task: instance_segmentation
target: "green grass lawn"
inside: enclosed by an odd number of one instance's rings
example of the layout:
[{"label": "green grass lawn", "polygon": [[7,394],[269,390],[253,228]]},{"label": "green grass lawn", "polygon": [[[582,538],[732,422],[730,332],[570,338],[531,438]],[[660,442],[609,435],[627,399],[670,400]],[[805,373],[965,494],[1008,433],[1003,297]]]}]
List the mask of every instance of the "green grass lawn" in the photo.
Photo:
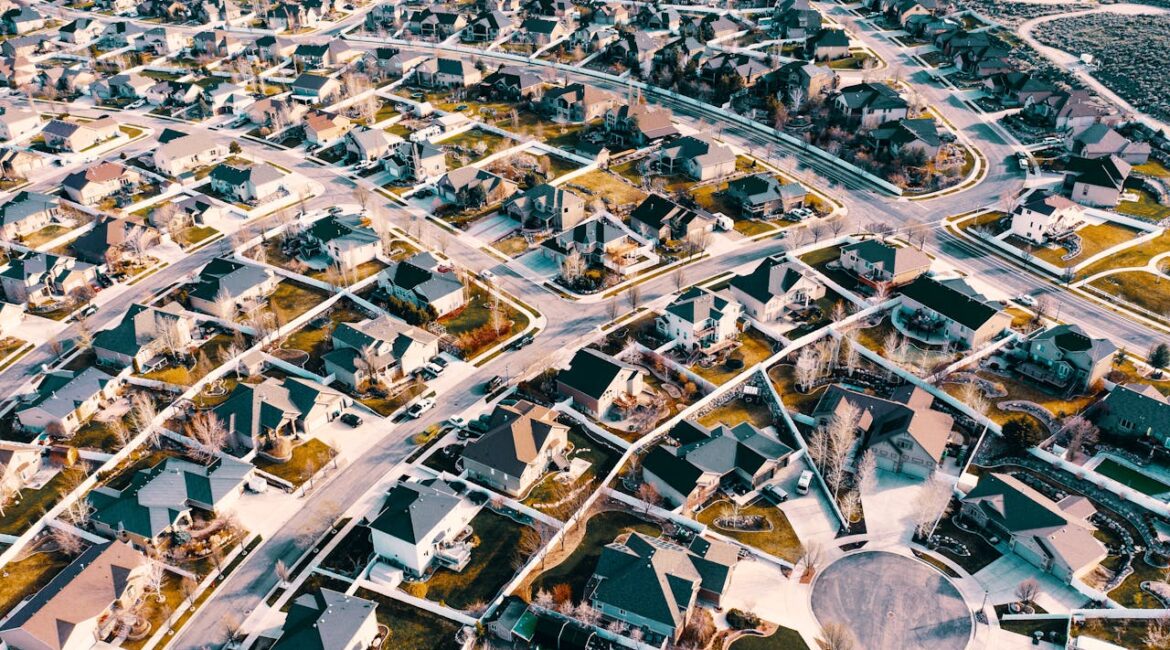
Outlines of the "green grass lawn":
[{"label": "green grass lawn", "polygon": [[21,243],[30,248],[37,248],[69,232],[71,228],[55,224],[50,224],[39,230],[24,237]]},{"label": "green grass lawn", "polygon": [[[9,504],[0,518],[0,534],[19,535],[26,531],[30,524],[38,519],[56,504],[78,482],[86,476],[81,468],[72,468],[61,471],[38,490],[23,490],[18,498],[20,500]],[[5,611],[3,607],[0,611]]]},{"label": "green grass lawn", "polygon": [[697,363],[692,365],[690,369],[700,376],[716,385],[720,385],[739,375],[749,368],[771,356],[773,352],[772,341],[754,329],[749,329],[739,335],[740,346],[736,350],[736,354],[742,355],[743,365],[736,369],[728,368],[723,362],[707,367]]},{"label": "green grass lawn", "polygon": [[1158,274],[1145,271],[1124,271],[1093,280],[1090,285],[1108,294],[1117,296],[1123,300],[1158,314],[1170,313],[1170,279]]},{"label": "green grass lawn", "polygon": [[715,524],[717,518],[732,514],[732,508],[730,502],[723,500],[709,506],[696,515],[696,520],[733,539],[794,563],[800,558],[803,547],[787,517],[780,509],[763,502],[758,502],[740,509],[742,515],[763,517],[768,521],[767,530],[754,532],[732,530]]},{"label": "green grass lawn", "polygon": [[622,511],[609,511],[597,514],[586,521],[586,531],[580,544],[564,561],[541,574],[533,583],[533,591],[544,590],[551,590],[555,585],[563,583],[568,584],[572,590],[574,602],[582,598],[585,586],[594,571],[603,546],[613,542],[616,537],[623,533],[636,531],[651,536],[661,535],[661,528],[656,524],[648,522],[631,513]]},{"label": "green grass lawn", "polygon": [[1170,486],[1153,477],[1122,464],[1110,458],[1106,458],[1100,464],[1095,467],[1095,471],[1142,493],[1157,498],[1170,492]]},{"label": "green grass lawn", "polygon": [[466,609],[478,603],[489,603],[515,574],[512,563],[518,548],[522,526],[509,518],[484,508],[470,523],[479,544],[472,549],[470,563],[459,573],[443,568],[438,569],[427,582],[427,599],[458,609]]},{"label": "green grass lawn", "polygon": [[40,552],[32,554],[25,558],[7,563],[0,572],[0,611],[11,613],[15,606],[26,598],[30,597],[47,584],[56,575],[70,563],[70,558],[62,553],[54,552]]},{"label": "green grass lawn", "polygon": [[786,627],[780,626],[774,633],[766,637],[754,636],[745,636],[738,639],[730,646],[730,650],[810,650],[798,631]]},{"label": "green grass lawn", "polygon": [[1067,267],[1115,246],[1131,240],[1140,234],[1136,229],[1116,224],[1107,222],[1100,224],[1092,225],[1079,229],[1077,233],[1081,240],[1081,250],[1077,255],[1067,260],[1060,259],[1069,252],[1065,247],[1039,248],[1034,251],[1035,257],[1059,267]]},{"label": "green grass lawn", "polygon": [[1165,569],[1160,569],[1147,563],[1140,557],[1135,557],[1132,563],[1133,572],[1118,586],[1108,593],[1109,597],[1123,607],[1142,609],[1157,609],[1162,607],[1158,599],[1141,589],[1141,583],[1147,581],[1156,582],[1165,580]]},{"label": "green grass lawn", "polygon": [[310,355],[305,367],[312,370],[321,368],[323,363],[321,357],[332,349],[331,340],[332,333],[337,326],[343,323],[355,323],[367,319],[368,315],[347,299],[340,299],[329,312],[329,322],[320,327],[314,327],[310,323],[292,333],[284,339],[281,348],[299,350]]},{"label": "green grass lawn", "polygon": [[745,421],[751,422],[755,426],[762,429],[773,425],[773,418],[769,407],[759,399],[750,403],[746,402],[742,397],[716,408],[699,419],[700,424],[711,427],[723,424],[729,427],[733,427]]},{"label": "green grass lawn", "polygon": [[329,298],[329,294],[325,291],[286,279],[279,282],[268,302],[269,307],[277,317],[279,323],[287,323]]},{"label": "green grass lawn", "polygon": [[311,439],[293,448],[292,456],[288,461],[281,463],[274,462],[258,455],[253,462],[257,468],[287,481],[295,486],[299,486],[313,476],[322,468],[336,455],[336,451],[325,443],[315,438]]},{"label": "green grass lawn", "polygon": [[360,587],[354,595],[377,603],[376,616],[379,624],[386,626],[389,630],[389,638],[385,646],[405,650],[458,650],[463,645],[455,638],[461,627],[458,623],[403,602]]},{"label": "green grass lawn", "polygon": [[727,216],[734,217],[738,215],[739,211],[736,205],[723,193],[728,185],[719,183],[710,183],[693,190],[692,197],[699,206],[713,213],[720,212]]},{"label": "green grass lawn", "polygon": [[1170,207],[1161,205],[1147,192],[1136,188],[1126,187],[1125,192],[1137,194],[1138,201],[1120,201],[1116,207],[1117,212],[1152,222],[1158,222],[1170,215]]}]

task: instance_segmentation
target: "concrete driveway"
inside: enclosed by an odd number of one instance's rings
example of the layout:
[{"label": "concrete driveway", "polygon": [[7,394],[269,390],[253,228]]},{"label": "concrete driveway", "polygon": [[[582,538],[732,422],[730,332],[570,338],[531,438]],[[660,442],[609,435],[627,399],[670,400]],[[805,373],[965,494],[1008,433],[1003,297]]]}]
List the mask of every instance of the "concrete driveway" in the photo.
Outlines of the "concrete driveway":
[{"label": "concrete driveway", "polygon": [[922,488],[923,481],[899,474],[878,470],[878,485],[872,494],[863,494],[862,501],[866,519],[867,531],[871,539],[888,539],[907,540],[912,536],[914,527],[913,515],[915,498]]},{"label": "concrete driveway", "polygon": [[538,250],[534,250],[515,259],[514,263],[519,264],[524,266],[528,275],[535,275],[547,279],[555,278],[559,274],[560,270],[557,262],[543,254]]},{"label": "concrete driveway", "polygon": [[485,243],[491,243],[507,235],[519,227],[518,221],[508,216],[497,213],[491,216],[478,220],[467,230],[467,234],[476,238]]},{"label": "concrete driveway", "polygon": [[791,497],[779,506],[789,520],[801,541],[806,544],[812,541],[820,542],[824,547],[830,546],[838,531],[839,524],[826,497],[815,482],[807,495],[797,495],[796,484],[800,474],[809,467],[804,463],[798,462],[787,468],[779,484]]},{"label": "concrete driveway", "polygon": [[1083,606],[1087,598],[1052,575],[1044,573],[1018,556],[1010,552],[985,567],[974,575],[989,593],[989,601],[994,604],[1016,602],[1015,590],[1024,579],[1033,578],[1038,581],[1041,587],[1040,595],[1036,599],[1036,603],[1050,613],[1064,613]]}]

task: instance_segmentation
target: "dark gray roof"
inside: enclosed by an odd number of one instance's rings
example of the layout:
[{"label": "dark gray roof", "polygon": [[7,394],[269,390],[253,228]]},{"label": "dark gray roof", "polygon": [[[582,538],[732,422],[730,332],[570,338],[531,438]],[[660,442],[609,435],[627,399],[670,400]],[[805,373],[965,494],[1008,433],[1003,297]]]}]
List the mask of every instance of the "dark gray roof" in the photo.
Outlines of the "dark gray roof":
[{"label": "dark gray roof", "polygon": [[365,599],[324,588],[304,594],[294,600],[283,625],[281,637],[274,646],[274,650],[348,650],[354,646],[355,638],[367,620],[376,612],[377,603]]},{"label": "dark gray roof", "polygon": [[418,482],[399,483],[389,490],[382,512],[370,524],[370,528],[384,533],[409,543],[417,543],[426,538],[459,503],[462,499],[449,484],[437,478]]}]

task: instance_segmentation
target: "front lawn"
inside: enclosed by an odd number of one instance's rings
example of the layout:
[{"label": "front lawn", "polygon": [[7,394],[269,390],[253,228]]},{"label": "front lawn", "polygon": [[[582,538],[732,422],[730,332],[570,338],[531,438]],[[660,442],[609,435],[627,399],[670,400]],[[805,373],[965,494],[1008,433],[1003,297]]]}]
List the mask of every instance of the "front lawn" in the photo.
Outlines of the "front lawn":
[{"label": "front lawn", "polygon": [[379,624],[386,627],[389,631],[388,647],[404,650],[458,650],[463,646],[456,637],[461,628],[460,624],[422,609],[417,608],[403,602],[364,588],[359,588],[354,595],[377,603],[376,617]]},{"label": "front lawn", "polygon": [[374,552],[370,527],[362,525],[356,525],[338,544],[321,563],[321,567],[345,576],[354,577],[368,564]]},{"label": "front lawn", "polygon": [[593,573],[604,546],[612,542],[621,534],[635,531],[654,537],[661,535],[661,527],[626,511],[608,511],[594,515],[585,522],[586,529],[582,540],[568,557],[559,564],[545,571],[533,582],[533,591],[544,590],[550,591],[558,584],[568,584],[572,591],[574,601],[578,601],[583,597],[585,585]]},{"label": "front lawn", "polygon": [[191,226],[181,231],[175,235],[174,239],[181,247],[186,248],[193,247],[220,233],[217,229],[207,226]]},{"label": "front lawn", "polygon": [[1033,253],[1036,258],[1062,268],[1074,265],[1079,260],[1087,259],[1101,252],[1132,239],[1140,234],[1136,229],[1116,224],[1108,222],[1099,224],[1087,226],[1078,230],[1076,234],[1081,238],[1081,248],[1078,254],[1066,260],[1061,258],[1069,252],[1065,247],[1045,247],[1036,249]]},{"label": "front lawn", "polygon": [[138,640],[126,639],[120,643],[120,647],[129,650],[140,650],[151,638],[152,634],[163,627],[166,621],[183,603],[186,598],[181,587],[182,578],[178,575],[169,571],[164,574],[161,592],[163,598],[161,602],[153,591],[143,595],[137,614],[151,623],[151,633]]},{"label": "front lawn", "polygon": [[416,379],[408,382],[404,385],[396,386],[391,394],[386,397],[366,397],[357,400],[383,417],[388,417],[414,398],[426,391],[427,387],[424,381]]},{"label": "front lawn", "polygon": [[953,539],[966,547],[968,554],[962,555],[942,544],[933,550],[958,564],[970,574],[974,574],[1001,557],[1001,553],[981,536],[956,527],[949,517],[940,521],[935,531],[937,535]]},{"label": "front lawn", "polygon": [[426,598],[463,611],[477,604],[490,602],[515,574],[513,561],[518,549],[522,526],[511,519],[485,508],[469,522],[479,543],[472,549],[470,563],[459,573],[443,568],[438,569],[427,582]]},{"label": "front lawn", "polygon": [[[525,329],[529,322],[528,317],[504,300],[495,301],[491,295],[479,285],[473,283],[469,289],[469,299],[466,305],[458,311],[443,317],[438,321],[453,338],[462,351],[465,359],[472,359],[485,350]],[[493,302],[502,312],[502,323],[508,327],[497,336],[476,336],[485,329],[489,330],[493,311]]]},{"label": "front lawn", "polygon": [[333,448],[316,438],[312,438],[307,441],[293,448],[291,458],[287,461],[282,463],[271,461],[261,456],[257,456],[253,462],[257,468],[272,475],[287,481],[297,488],[312,477],[332,460],[336,453]]},{"label": "front lawn", "polygon": [[760,502],[740,508],[740,516],[762,517],[765,523],[761,531],[739,531],[714,522],[717,518],[733,515],[733,507],[729,501],[721,500],[698,513],[695,518],[712,529],[736,540],[793,563],[799,560],[803,546],[785,514],[778,508],[764,502]]},{"label": "front lawn", "polygon": [[771,635],[764,637],[754,635],[741,637],[732,643],[729,650],[809,650],[808,646],[798,631],[780,625]]},{"label": "front lawn", "polygon": [[316,306],[328,298],[330,294],[326,291],[285,279],[279,283],[268,301],[269,308],[276,315],[278,324],[287,323]]}]

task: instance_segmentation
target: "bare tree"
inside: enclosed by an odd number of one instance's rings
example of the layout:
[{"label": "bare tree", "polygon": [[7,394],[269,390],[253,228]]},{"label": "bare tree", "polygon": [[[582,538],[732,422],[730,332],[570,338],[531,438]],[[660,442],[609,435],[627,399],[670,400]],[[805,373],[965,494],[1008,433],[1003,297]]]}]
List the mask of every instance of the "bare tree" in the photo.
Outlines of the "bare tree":
[{"label": "bare tree", "polygon": [[84,529],[88,526],[93,512],[93,508],[88,499],[83,498],[73,500],[66,508],[63,513],[64,519],[76,527]]},{"label": "bare tree", "polygon": [[1096,444],[1099,438],[1099,428],[1082,415],[1072,416],[1067,420],[1061,432],[1060,438],[1068,450],[1069,460],[1075,462],[1084,446]]},{"label": "bare tree", "polygon": [[233,320],[236,310],[236,306],[234,301],[226,288],[222,288],[217,294],[213,306],[214,315],[222,320],[229,322]]},{"label": "bare tree", "polygon": [[855,636],[849,628],[843,624],[835,621],[829,621],[822,625],[821,633],[816,642],[821,646],[822,650],[859,650],[860,648]]},{"label": "bare tree", "polygon": [[216,457],[225,446],[229,436],[229,432],[220,418],[211,411],[199,411],[186,423],[185,434],[201,444],[202,448],[195,450],[196,455],[202,460],[208,462]]},{"label": "bare tree", "polygon": [[[892,363],[897,363],[897,359],[899,355],[899,351],[903,343],[902,339],[898,332],[893,330],[888,333],[883,342],[883,356]],[[892,377],[893,373],[891,369],[890,373]]]},{"label": "bare tree", "polygon": [[672,273],[672,278],[676,287],[676,291],[680,291],[686,283],[686,275],[685,271],[681,266]]},{"label": "bare tree", "polygon": [[949,506],[952,495],[952,486],[946,479],[936,473],[922,485],[912,504],[913,517],[916,533],[920,537],[926,537],[934,526],[935,522],[943,516]]},{"label": "bare tree", "polygon": [[149,430],[157,414],[157,407],[152,397],[144,391],[134,392],[131,398],[131,411],[133,418],[136,432],[141,434]]},{"label": "bare tree", "polygon": [[814,382],[820,377],[822,360],[817,351],[812,346],[807,346],[801,350],[797,358],[794,369],[796,386],[799,391],[806,392],[812,389]]},{"label": "bare tree", "polygon": [[1024,605],[1030,605],[1040,593],[1040,585],[1034,578],[1027,578],[1019,583],[1016,588],[1014,593],[1019,602]]},{"label": "bare tree", "polygon": [[291,573],[286,563],[282,560],[278,559],[275,565],[275,573],[283,584],[288,584],[290,581]]},{"label": "bare tree", "polygon": [[166,598],[163,592],[163,586],[165,581],[166,571],[166,567],[164,563],[156,558],[147,558],[148,568],[146,574],[146,590],[154,593],[157,602],[165,602]]},{"label": "bare tree", "polygon": [[661,497],[657,489],[648,482],[644,482],[638,488],[636,492],[637,497],[646,504],[645,511],[648,514],[652,506],[658,506],[661,501]]},{"label": "bare tree", "polygon": [[877,463],[875,453],[871,450],[865,450],[857,464],[856,471],[857,483],[859,490],[863,493],[871,493],[877,488]]},{"label": "bare tree", "polygon": [[813,239],[813,243],[818,243],[821,238],[825,235],[828,229],[826,225],[820,220],[816,220],[807,227]]},{"label": "bare tree", "polygon": [[79,314],[77,321],[77,328],[76,345],[79,350],[88,350],[92,345],[94,337],[94,333],[88,318]]},{"label": "bare tree", "polygon": [[620,313],[620,305],[619,298],[615,297],[606,302],[606,311],[610,321],[613,321],[617,319]]},{"label": "bare tree", "polygon": [[861,496],[858,490],[849,490],[843,495],[839,501],[839,505],[841,512],[847,523],[851,523],[861,514]]},{"label": "bare tree", "polygon": [[561,276],[565,283],[571,287],[577,283],[585,272],[586,264],[582,255],[574,248],[568,252],[564,258],[561,265]]},{"label": "bare tree", "polygon": [[1039,322],[1046,318],[1050,318],[1055,310],[1054,306],[1054,302],[1050,295],[1045,294],[1036,299],[1036,303],[1033,307],[1037,322]]},{"label": "bare tree", "polygon": [[371,198],[369,190],[360,184],[355,186],[352,192],[355,200],[358,203],[362,210],[366,209]]},{"label": "bare tree", "polygon": [[130,440],[132,435],[129,427],[125,420],[121,417],[116,417],[104,423],[106,428],[118,443],[119,448],[124,447]]},{"label": "bare tree", "polygon": [[631,311],[636,311],[639,307],[641,303],[641,289],[639,285],[635,284],[627,288],[626,295],[627,301],[630,307]]},{"label": "bare tree", "polygon": [[819,542],[812,541],[803,545],[800,556],[796,562],[797,566],[803,566],[805,572],[815,572],[824,560],[824,550]]},{"label": "bare tree", "polygon": [[51,527],[50,538],[56,546],[59,551],[70,557],[78,555],[85,547],[84,541],[70,529],[55,526]]},{"label": "bare tree", "polygon": [[844,481],[854,445],[857,439],[858,422],[861,416],[861,409],[848,399],[841,399],[825,428],[828,442],[827,453],[824,462],[824,473],[833,495],[838,494]]},{"label": "bare tree", "polygon": [[843,334],[842,339],[842,343],[844,358],[844,366],[849,376],[852,376],[858,368],[860,360],[860,352],[858,348],[857,331],[852,329]]}]

